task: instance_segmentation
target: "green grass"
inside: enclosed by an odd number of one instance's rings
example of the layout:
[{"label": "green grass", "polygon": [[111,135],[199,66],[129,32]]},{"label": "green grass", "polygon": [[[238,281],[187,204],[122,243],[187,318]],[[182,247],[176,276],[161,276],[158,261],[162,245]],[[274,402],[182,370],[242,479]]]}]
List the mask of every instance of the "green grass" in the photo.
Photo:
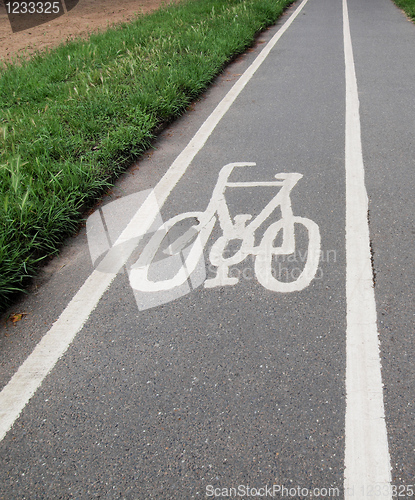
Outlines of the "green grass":
[{"label": "green grass", "polygon": [[99,197],[121,171],[148,148],[156,128],[185,112],[188,106],[209,84],[231,58],[251,45],[256,34],[277,19],[291,0],[190,0],[180,4],[163,8],[150,15],[138,17],[135,21],[92,36],[86,41],[73,41],[45,54],[3,65],[0,71],[0,312],[10,305],[16,292],[24,290],[28,278],[35,274],[39,261],[56,252],[64,238],[76,230],[86,206]]},{"label": "green grass", "polygon": [[415,22],[415,0],[394,0],[395,4],[399,7]]}]

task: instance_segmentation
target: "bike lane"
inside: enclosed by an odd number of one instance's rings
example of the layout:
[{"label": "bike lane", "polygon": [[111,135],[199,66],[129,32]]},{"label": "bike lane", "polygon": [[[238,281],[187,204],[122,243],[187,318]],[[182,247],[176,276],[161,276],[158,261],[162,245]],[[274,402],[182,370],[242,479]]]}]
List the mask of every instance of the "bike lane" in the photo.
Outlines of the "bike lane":
[{"label": "bike lane", "polygon": [[[111,498],[194,498],[206,496],[208,486],[221,489],[249,485],[252,489],[275,485],[296,488],[339,488],[342,497],[344,458],[345,372],[345,304],[344,64],[341,2],[310,0],[216,128],[162,208],[161,215],[164,221],[180,213],[206,210],[222,167],[233,162],[255,162],[257,166],[236,172],[232,180],[240,182],[271,181],[278,172],[297,172],[303,175],[290,193],[293,213],[317,223],[321,237],[321,259],[316,277],[305,290],[289,293],[274,292],[257,283],[253,258],[249,256],[231,271],[240,281],[233,286],[206,288],[202,285],[173,301],[139,311],[125,271],[117,277],[62,360],[44,382],[3,442],[4,455],[2,492],[15,491],[17,497],[43,498],[104,496]],[[258,216],[274,189],[255,186],[231,190],[226,201],[231,213]],[[295,253],[275,261],[276,275],[297,275],[306,257],[308,232],[299,227]],[[221,233],[217,223],[204,250],[208,278],[215,275],[208,252]]]}]

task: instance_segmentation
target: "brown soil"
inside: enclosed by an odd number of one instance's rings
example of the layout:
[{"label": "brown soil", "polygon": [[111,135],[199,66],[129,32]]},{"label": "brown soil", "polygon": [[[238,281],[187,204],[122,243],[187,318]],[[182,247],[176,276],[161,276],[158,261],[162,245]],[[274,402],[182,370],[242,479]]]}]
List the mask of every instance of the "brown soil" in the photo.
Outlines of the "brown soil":
[{"label": "brown soil", "polygon": [[135,0],[82,0],[69,12],[47,23],[22,31],[13,33],[6,13],[5,0],[0,0],[0,60],[10,61],[14,56],[24,55],[28,56],[37,50],[42,50],[56,46],[69,39],[80,37],[87,37],[89,33],[105,29],[114,24],[131,20],[138,13],[147,13],[154,10],[167,3],[179,1],[177,0]]}]

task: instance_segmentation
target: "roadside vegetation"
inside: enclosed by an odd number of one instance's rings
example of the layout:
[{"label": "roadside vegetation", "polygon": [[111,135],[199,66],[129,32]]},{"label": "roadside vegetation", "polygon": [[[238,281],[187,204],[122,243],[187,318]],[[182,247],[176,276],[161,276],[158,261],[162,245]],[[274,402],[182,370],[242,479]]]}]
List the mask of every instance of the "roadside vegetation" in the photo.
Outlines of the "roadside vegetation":
[{"label": "roadside vegetation", "polygon": [[415,0],[394,0],[395,4],[403,10],[408,16],[409,17],[415,22]]},{"label": "roadside vegetation", "polygon": [[149,15],[139,17],[134,21],[92,36],[86,41],[72,41],[46,53],[36,55],[28,61],[22,60],[0,67],[0,311],[4,311],[16,293],[24,290],[28,278],[33,276],[40,261],[56,252],[65,237],[76,231],[86,207],[99,197],[120,173],[148,148],[157,128],[184,112],[188,106],[209,84],[231,58],[251,45],[258,32],[276,21],[291,0],[189,0],[182,3],[165,7]]}]

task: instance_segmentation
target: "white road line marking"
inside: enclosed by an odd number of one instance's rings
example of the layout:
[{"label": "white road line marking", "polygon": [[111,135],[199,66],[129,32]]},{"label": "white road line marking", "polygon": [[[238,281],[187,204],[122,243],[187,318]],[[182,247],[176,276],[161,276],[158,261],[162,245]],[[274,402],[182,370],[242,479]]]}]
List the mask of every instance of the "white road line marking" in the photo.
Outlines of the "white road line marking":
[{"label": "white road line marking", "polygon": [[[207,279],[204,284],[206,288],[237,285],[240,277],[230,276],[231,267],[242,262],[249,256],[253,257],[256,278],[261,285],[275,292],[286,293],[303,290],[315,277],[319,264],[321,248],[321,239],[318,225],[309,219],[293,215],[290,194],[292,189],[303,176],[298,173],[275,173],[273,182],[229,182],[229,178],[235,170],[253,167],[255,163],[231,163],[224,166],[219,173],[217,182],[205,212],[186,212],[175,216],[162,224],[142,250],[138,259],[132,266],[129,272],[130,284],[135,291],[140,292],[140,302],[149,293],[149,307],[173,300],[190,292],[190,287],[186,286],[186,281],[197,274],[203,281],[207,273],[200,273],[199,266],[205,271],[203,256],[204,249],[216,222],[218,221],[223,233],[210,248],[209,257],[211,264],[217,268],[215,276]],[[259,187],[264,186],[276,188],[273,198],[269,197],[261,211],[255,215],[243,213],[231,215],[225,193],[229,187],[245,188],[246,187]],[[296,225],[303,225],[308,235],[307,259],[303,270],[291,281],[287,282],[275,276],[274,257],[297,254],[295,232]],[[169,247],[186,247],[186,243],[196,236],[193,242],[182,255],[178,254],[159,261],[156,257],[171,229],[186,220],[193,221],[198,220],[198,227],[194,226]],[[231,240],[239,240],[241,245],[238,251],[230,256],[224,256]],[[260,242],[255,242],[255,236],[259,228],[266,223],[270,224],[265,231]],[[272,216],[278,208],[282,217],[276,222]],[[275,247],[274,242],[278,234],[282,234],[281,243]],[[166,295],[167,290],[174,292]]]},{"label": "white road line marking", "polygon": [[345,439],[345,500],[367,498],[376,494],[378,498],[391,499],[391,470],[384,410],[375,297],[373,286],[368,219],[368,198],[364,180],[364,168],[362,152],[358,94],[347,5],[347,0],[343,0],[344,44],[346,79],[346,122],[345,145],[346,189],[346,256],[347,260],[346,279],[347,312],[346,369],[346,391],[347,397]]},{"label": "white road line marking", "polygon": [[[186,171],[190,163],[203,146],[219,122],[270,52],[298,15],[308,0],[304,0],[263,49],[206,120],[186,147],[176,159],[130,222],[114,245],[114,253],[110,250],[99,266],[89,277],[48,332],[44,336],[31,354],[0,393],[0,441],[4,438],[23,409],[39,387],[44,379],[67,349],[88,318],[115,277],[117,272],[101,272],[100,269],[114,269],[114,259],[119,269],[126,262],[138,240],[152,224],[170,193]],[[120,253],[116,246],[124,243],[123,254],[125,259],[120,259]],[[105,263],[110,263],[106,268]]]}]

